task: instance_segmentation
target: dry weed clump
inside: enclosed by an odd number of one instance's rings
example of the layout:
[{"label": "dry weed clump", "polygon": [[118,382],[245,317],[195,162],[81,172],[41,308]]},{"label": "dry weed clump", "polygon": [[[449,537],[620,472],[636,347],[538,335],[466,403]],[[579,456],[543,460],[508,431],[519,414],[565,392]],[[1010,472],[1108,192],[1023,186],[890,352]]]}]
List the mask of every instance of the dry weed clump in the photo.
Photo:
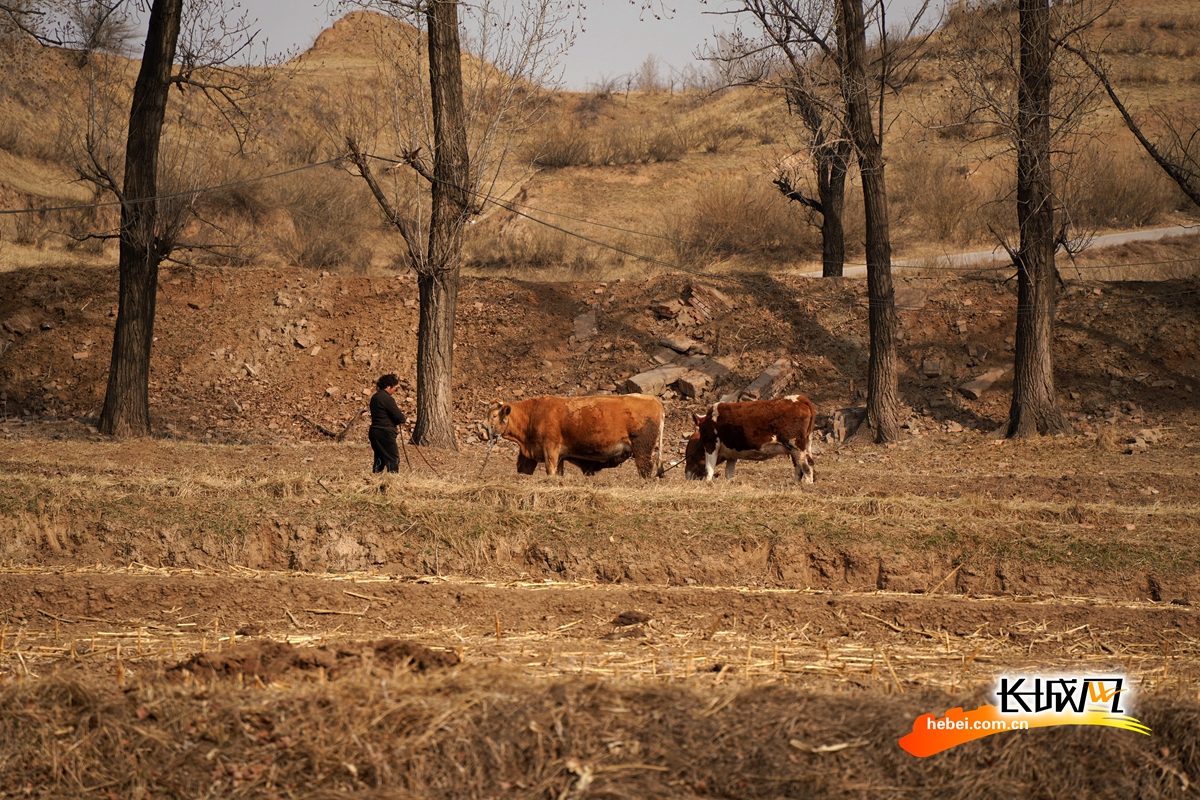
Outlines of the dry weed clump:
[{"label": "dry weed clump", "polygon": [[529,159],[536,166],[547,168],[618,166],[679,161],[688,151],[686,136],[680,130],[673,116],[631,122],[627,120],[610,120],[603,124],[568,124],[553,128],[533,149]]},{"label": "dry weed clump", "polygon": [[1137,714],[1154,732],[1153,737],[1097,728],[1065,728],[998,734],[926,759],[914,759],[896,745],[920,715],[988,702],[983,690],[957,696],[930,690],[894,695],[833,680],[823,690],[799,690],[776,681],[740,681],[722,673],[694,687],[585,679],[527,682],[503,668],[471,668],[417,676],[398,669],[386,678],[357,673],[335,681],[264,685],[221,679],[177,684],[141,677],[122,690],[112,681],[63,677],[17,683],[0,696],[0,790],[19,795],[34,787],[65,797],[101,787],[115,796],[253,796],[328,797],[347,792],[374,792],[374,796],[458,798],[504,794],[514,797],[670,797],[682,794],[745,798],[792,796],[856,797],[911,789],[936,798],[1026,798],[1031,783],[1047,796],[1183,798],[1200,763],[1194,743],[1200,712],[1194,698],[1164,693],[1139,698]]},{"label": "dry weed clump", "polygon": [[733,149],[744,138],[750,135],[744,125],[736,119],[731,119],[725,114],[717,112],[702,115],[692,121],[688,127],[688,141],[693,142],[706,153],[714,154]]},{"label": "dry weed clump", "polygon": [[922,231],[938,242],[969,241],[979,218],[979,208],[985,201],[978,177],[973,180],[965,165],[960,165],[942,151],[917,151],[901,162],[897,184],[890,199],[894,201],[894,214],[897,222]]},{"label": "dry weed clump", "polygon": [[478,272],[492,276],[501,271],[505,274],[543,276],[547,272],[556,272],[560,270],[577,271],[586,261],[584,246],[579,240],[563,232],[532,223],[528,225],[522,224],[496,234],[494,227],[468,230],[465,249],[470,263]]},{"label": "dry weed clump", "polygon": [[582,127],[572,125],[556,130],[536,148],[530,160],[536,166],[555,169],[578,166],[585,166],[592,163],[592,139]]},{"label": "dry weed clump", "polygon": [[[820,251],[819,234],[807,222],[802,210],[782,197],[766,177],[722,178],[700,186],[693,201],[684,205],[685,210],[675,212],[667,217],[667,230],[672,239],[676,257],[685,263],[708,262],[736,255],[791,260],[807,258]],[[852,198],[847,198],[847,210],[851,208]]]},{"label": "dry weed clump", "polygon": [[277,246],[286,257],[298,266],[316,270],[323,269],[365,273],[374,253],[363,241],[366,233],[378,227],[373,201],[365,193],[365,189],[349,175],[332,170],[322,170],[318,177],[306,172],[280,177],[274,184],[275,204],[290,217],[291,226],[275,235]]},{"label": "dry weed clump", "polygon": [[1069,184],[1076,188],[1068,196],[1066,205],[1074,223],[1086,230],[1107,227],[1143,227],[1154,223],[1179,207],[1183,198],[1178,189],[1153,162],[1140,153],[1126,154],[1089,150],[1077,158]]}]

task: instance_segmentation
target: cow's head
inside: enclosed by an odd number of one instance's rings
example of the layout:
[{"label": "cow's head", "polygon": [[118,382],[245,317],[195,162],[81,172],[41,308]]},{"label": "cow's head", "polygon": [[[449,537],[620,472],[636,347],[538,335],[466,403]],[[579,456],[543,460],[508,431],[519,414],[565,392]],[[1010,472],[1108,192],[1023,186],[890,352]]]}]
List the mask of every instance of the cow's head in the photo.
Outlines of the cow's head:
[{"label": "cow's head", "polygon": [[[706,476],[706,452],[712,452],[716,446],[716,436],[715,425],[711,421],[711,414],[703,416],[693,413],[693,419],[697,427],[688,441],[685,450],[685,477],[689,480],[704,480]],[[709,435],[706,442],[705,433],[706,429]]]},{"label": "cow's head", "polygon": [[484,422],[484,426],[489,440],[501,438],[507,429],[509,416],[512,409],[510,404],[499,401],[493,401],[488,407]]}]

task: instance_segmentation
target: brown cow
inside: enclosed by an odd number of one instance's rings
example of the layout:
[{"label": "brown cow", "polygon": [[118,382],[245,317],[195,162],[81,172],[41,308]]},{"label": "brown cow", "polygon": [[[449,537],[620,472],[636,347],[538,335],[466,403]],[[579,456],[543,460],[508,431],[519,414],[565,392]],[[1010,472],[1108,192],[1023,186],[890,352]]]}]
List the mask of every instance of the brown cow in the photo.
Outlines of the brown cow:
[{"label": "brown cow", "polygon": [[786,453],[792,458],[797,482],[813,483],[813,460],[810,447],[810,440],[815,424],[816,408],[807,397],[794,395],[783,399],[773,400],[714,404],[705,416],[693,415],[697,428],[688,443],[685,452],[685,473],[688,480],[712,479],[718,464],[726,462],[725,478],[733,480],[737,460],[763,461]]},{"label": "brown cow", "polygon": [[[496,401],[489,406],[485,427],[490,439],[502,437],[517,443],[520,448],[517,465],[520,474],[533,474],[538,463],[544,462],[547,474],[563,475],[566,462],[577,464],[586,475],[592,475],[602,469],[618,467],[632,455],[642,478],[649,478],[661,464],[664,411],[659,398],[638,394],[620,396],[568,397],[543,396],[509,403]],[[653,461],[656,443],[659,455],[659,466]]]}]

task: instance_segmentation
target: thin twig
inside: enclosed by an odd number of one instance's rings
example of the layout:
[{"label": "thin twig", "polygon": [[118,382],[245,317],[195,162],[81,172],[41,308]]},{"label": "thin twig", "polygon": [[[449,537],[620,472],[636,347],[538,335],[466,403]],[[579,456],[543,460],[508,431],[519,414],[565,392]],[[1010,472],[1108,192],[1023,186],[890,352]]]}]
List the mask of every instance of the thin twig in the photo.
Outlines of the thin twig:
[{"label": "thin twig", "polygon": [[338,615],[364,617],[366,612],[358,612],[324,609],[318,609],[306,608],[302,610],[308,613],[323,615]]},{"label": "thin twig", "polygon": [[934,595],[946,582],[948,580],[956,574],[961,567],[960,563],[936,585],[933,589],[926,593],[928,595]]}]

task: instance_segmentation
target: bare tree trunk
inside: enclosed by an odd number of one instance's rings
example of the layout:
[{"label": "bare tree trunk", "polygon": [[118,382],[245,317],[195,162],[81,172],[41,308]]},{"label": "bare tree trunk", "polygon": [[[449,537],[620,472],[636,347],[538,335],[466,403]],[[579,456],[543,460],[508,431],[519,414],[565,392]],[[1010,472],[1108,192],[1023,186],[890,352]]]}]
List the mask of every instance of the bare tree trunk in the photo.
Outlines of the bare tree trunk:
[{"label": "bare tree trunk", "polygon": [[456,449],[452,411],[453,339],[459,272],[419,273],[417,277],[420,305],[417,350],[417,415],[414,427],[413,441],[417,444]]},{"label": "bare tree trunk", "polygon": [[845,250],[843,217],[846,180],[850,150],[849,142],[840,141],[835,145],[827,145],[823,154],[819,156],[817,176],[818,194],[823,211],[821,228],[822,240],[822,277],[842,277],[844,268]]},{"label": "bare tree trunk", "polygon": [[817,199],[810,198],[794,187],[788,177],[782,175],[773,182],[787,199],[799,202],[821,215],[822,252],[822,277],[841,277],[843,273],[845,252],[843,218],[845,189],[850,147],[849,142],[837,143],[836,148],[814,144],[813,151],[816,163]]},{"label": "bare tree trunk", "polygon": [[1059,407],[1053,372],[1052,346],[1056,294],[1054,208],[1050,147],[1050,109],[1052,85],[1049,0],[1019,0],[1020,74],[1018,97],[1018,142],[1017,207],[1020,241],[1015,261],[1018,272],[1018,300],[1013,394],[1007,436],[1023,437],[1071,430]]},{"label": "bare tree trunk", "polygon": [[839,0],[838,36],[842,59],[842,91],[847,112],[847,127],[857,153],[863,187],[866,228],[866,251],[869,309],[868,423],[874,431],[876,442],[890,442],[899,438],[900,432],[896,334],[898,327],[891,270],[890,238],[882,143],[874,132],[866,74],[866,47],[865,24],[861,0]]},{"label": "bare tree trunk", "polygon": [[119,251],[119,304],[106,395],[99,426],[101,432],[119,437],[144,436],[150,432],[148,383],[155,314],[158,266],[169,251],[157,236],[158,209],[156,199],[159,149],[177,42],[181,26],[182,0],[153,0],[144,54],[133,94],[126,148]]},{"label": "bare tree trunk", "polygon": [[427,9],[431,100],[434,134],[430,232],[427,259],[417,270],[421,306],[418,333],[417,390],[417,416],[413,437],[415,443],[457,450],[453,421],[452,392],[454,325],[459,279],[463,229],[472,207],[469,193],[470,169],[461,66],[457,0],[430,0]]},{"label": "bare tree trunk", "polygon": [[787,92],[788,104],[801,118],[811,137],[811,150],[815,164],[818,197],[816,203],[793,188],[786,178],[775,181],[785,196],[809,206],[822,215],[822,277],[842,277],[844,268],[845,252],[843,219],[845,184],[852,147],[839,126],[839,136],[831,142],[826,123],[826,114],[812,94],[800,85],[794,85]]}]

